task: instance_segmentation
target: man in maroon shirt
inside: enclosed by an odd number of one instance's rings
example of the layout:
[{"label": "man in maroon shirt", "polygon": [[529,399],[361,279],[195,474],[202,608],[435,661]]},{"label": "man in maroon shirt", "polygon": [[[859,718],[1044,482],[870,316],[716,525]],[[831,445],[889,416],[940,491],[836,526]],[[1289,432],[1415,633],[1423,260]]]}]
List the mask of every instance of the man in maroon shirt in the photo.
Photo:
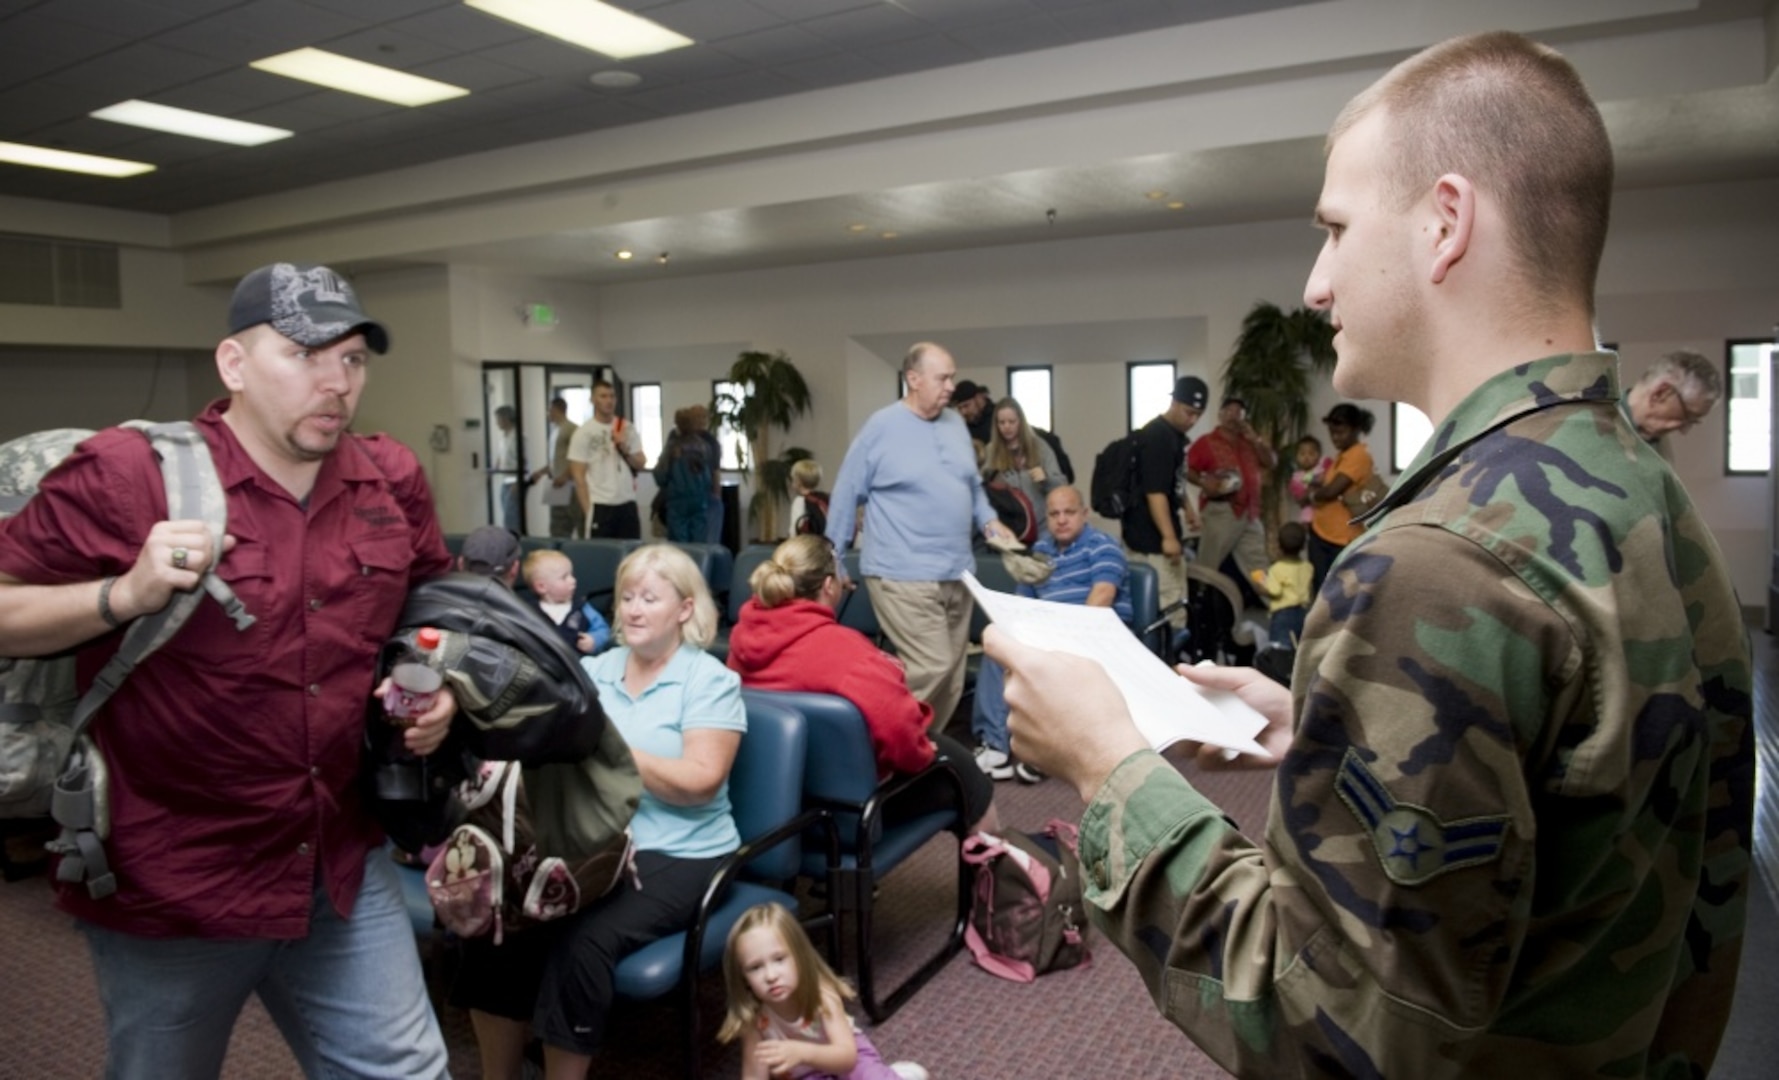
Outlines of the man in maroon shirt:
[{"label": "man in maroon shirt", "polygon": [[1239,397],[1227,396],[1219,409],[1217,428],[1191,445],[1186,458],[1188,481],[1200,487],[1202,527],[1197,561],[1208,569],[1219,570],[1224,559],[1233,553],[1243,578],[1269,566],[1264,528],[1260,520],[1264,472],[1277,464],[1277,453],[1247,422],[1245,402]]},{"label": "man in maroon shirt", "polygon": [[[167,499],[147,440],[131,430],[107,429],[87,441],[47,478],[22,513],[0,524],[0,655],[43,655],[75,647],[83,686],[118,647],[120,626],[194,587],[213,564],[258,621],[239,632],[218,605],[207,603],[122,686],[91,729],[110,770],[110,857],[118,892],[96,900],[78,885],[59,885],[59,906],[78,917],[88,938],[109,1030],[109,1077],[217,1076],[238,1011],[250,993],[261,996],[307,1075],[443,1077],[447,1056],[422,981],[408,915],[357,784],[367,695],[373,693],[377,655],[412,583],[450,569],[428,487],[413,453],[387,437],[349,434],[371,353],[387,351],[388,332],[363,313],[350,286],[327,268],[280,263],[253,271],[237,287],[215,362],[228,395],[197,418],[227,496],[228,534],[217,552],[203,521],[167,521]],[[403,734],[409,750],[424,755],[440,746],[456,706],[448,691]]]}]

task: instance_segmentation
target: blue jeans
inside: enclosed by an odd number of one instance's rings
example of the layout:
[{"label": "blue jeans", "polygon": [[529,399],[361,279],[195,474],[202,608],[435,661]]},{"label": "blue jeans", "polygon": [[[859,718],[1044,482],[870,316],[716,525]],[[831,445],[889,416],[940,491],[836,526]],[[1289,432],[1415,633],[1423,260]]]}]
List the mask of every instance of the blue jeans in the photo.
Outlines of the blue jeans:
[{"label": "blue jeans", "polygon": [[342,919],[319,888],[307,938],[287,941],[258,939],[143,938],[84,924],[110,1038],[106,1076],[112,1080],[147,1080],[166,1077],[211,1078],[219,1075],[236,1020],[249,995],[257,992],[307,1077],[374,1077],[431,1078],[448,1076],[446,1049],[424,985],[413,930],[388,853],[380,846],[368,852],[365,880],[350,919]]},{"label": "blue jeans", "polygon": [[1001,665],[984,655],[977,677],[971,721],[972,733],[979,744],[1004,752],[1009,752],[1010,742],[1008,727],[1009,710],[1004,698],[1005,675]]}]

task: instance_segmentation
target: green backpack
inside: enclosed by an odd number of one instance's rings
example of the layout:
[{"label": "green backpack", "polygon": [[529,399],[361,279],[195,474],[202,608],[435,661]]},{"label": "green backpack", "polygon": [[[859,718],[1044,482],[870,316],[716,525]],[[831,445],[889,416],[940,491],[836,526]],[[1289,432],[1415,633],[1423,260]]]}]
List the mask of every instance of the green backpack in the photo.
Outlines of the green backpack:
[{"label": "green backpack", "polygon": [[[108,767],[87,732],[101,708],[141,662],[177,633],[207,593],[222,604],[240,631],[255,621],[212,567],[202,577],[203,588],[175,594],[167,607],[131,622],[119,648],[84,695],[76,695],[74,653],[38,658],[0,659],[0,818],[40,817],[48,810],[62,827],[60,836],[47,847],[63,856],[57,872],[58,880],[84,883],[93,898],[104,898],[117,890],[102,844],[109,834]],[[143,433],[160,461],[171,520],[204,520],[219,551],[226,528],[226,500],[203,436],[191,422],[155,423],[134,420],[122,425]],[[94,432],[78,429],[57,429],[26,435],[0,446],[0,519],[15,515],[34,496],[43,477]]]}]

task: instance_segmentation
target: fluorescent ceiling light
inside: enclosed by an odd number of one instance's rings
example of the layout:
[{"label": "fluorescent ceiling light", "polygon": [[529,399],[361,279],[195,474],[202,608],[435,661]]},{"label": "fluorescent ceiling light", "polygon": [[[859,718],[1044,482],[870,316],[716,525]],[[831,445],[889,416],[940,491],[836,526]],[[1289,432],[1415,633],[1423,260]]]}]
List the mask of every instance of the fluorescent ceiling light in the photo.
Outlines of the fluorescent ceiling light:
[{"label": "fluorescent ceiling light", "polygon": [[138,100],[130,100],[92,112],[94,118],[181,135],[244,146],[256,146],[290,137],[291,131]]},{"label": "fluorescent ceiling light", "polygon": [[404,106],[420,106],[467,95],[468,91],[462,88],[312,48],[305,48],[251,62],[253,68]]},{"label": "fluorescent ceiling light", "polygon": [[691,45],[693,41],[650,20],[596,0],[464,0],[469,7],[616,59],[655,54]]},{"label": "fluorescent ceiling light", "polygon": [[7,142],[0,142],[0,162],[119,178],[133,176],[154,171],[156,166],[138,162],[57,150]]}]

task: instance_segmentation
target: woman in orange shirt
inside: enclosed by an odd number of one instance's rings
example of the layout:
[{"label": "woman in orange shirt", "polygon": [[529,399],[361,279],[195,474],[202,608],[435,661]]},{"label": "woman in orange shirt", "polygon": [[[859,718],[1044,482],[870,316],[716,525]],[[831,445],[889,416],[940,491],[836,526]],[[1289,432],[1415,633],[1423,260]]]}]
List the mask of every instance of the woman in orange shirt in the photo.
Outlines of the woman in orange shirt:
[{"label": "woman in orange shirt", "polygon": [[1374,470],[1373,460],[1361,436],[1371,432],[1375,418],[1371,412],[1350,403],[1340,403],[1323,418],[1336,456],[1318,483],[1311,484],[1309,492],[1313,515],[1311,520],[1308,553],[1313,570],[1312,597],[1319,594],[1332,563],[1341,550],[1359,536],[1364,527],[1352,524],[1353,513],[1343,501],[1343,495],[1357,489],[1369,479]]}]

